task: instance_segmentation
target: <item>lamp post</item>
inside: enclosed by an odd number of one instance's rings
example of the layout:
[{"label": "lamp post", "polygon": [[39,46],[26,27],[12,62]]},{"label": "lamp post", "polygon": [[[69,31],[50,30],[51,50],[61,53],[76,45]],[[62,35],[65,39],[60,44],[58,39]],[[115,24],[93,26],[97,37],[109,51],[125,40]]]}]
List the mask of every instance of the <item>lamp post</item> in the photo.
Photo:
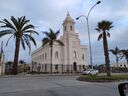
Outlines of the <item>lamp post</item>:
[{"label": "lamp post", "polygon": [[90,9],[87,15],[88,16],[82,15],[81,15],[75,19],[77,20],[81,17],[84,17],[86,19],[87,23],[87,29],[89,42],[89,46],[90,60],[90,65],[92,66],[92,70],[93,68],[92,55],[91,43],[90,36],[89,23],[89,17],[90,13],[95,6],[101,3],[101,1],[97,1],[96,4],[93,5]]}]

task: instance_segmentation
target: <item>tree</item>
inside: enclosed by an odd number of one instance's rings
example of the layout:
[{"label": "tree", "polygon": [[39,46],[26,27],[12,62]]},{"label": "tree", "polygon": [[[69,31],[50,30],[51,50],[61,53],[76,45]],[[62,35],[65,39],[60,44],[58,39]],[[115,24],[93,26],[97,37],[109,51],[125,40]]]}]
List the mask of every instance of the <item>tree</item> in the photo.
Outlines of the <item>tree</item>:
[{"label": "tree", "polygon": [[6,71],[8,74],[8,71],[10,75],[12,67],[13,62],[12,61],[8,61],[7,63],[6,61]]},{"label": "tree", "polygon": [[8,39],[6,45],[7,46],[9,41],[13,36],[15,40],[15,51],[14,58],[14,62],[12,70],[12,74],[16,75],[17,73],[18,75],[18,68],[17,70],[18,63],[19,53],[20,45],[21,43],[23,48],[25,51],[25,47],[26,45],[29,49],[29,54],[31,50],[31,45],[30,41],[32,41],[32,42],[36,47],[36,43],[35,39],[31,36],[31,34],[35,34],[39,35],[38,34],[34,29],[35,29],[34,25],[30,24],[29,25],[30,20],[27,20],[25,16],[19,17],[20,18],[16,18],[12,16],[11,17],[10,21],[6,19],[4,19],[1,21],[0,22],[0,23],[4,24],[0,26],[2,28],[4,28],[4,30],[0,31],[0,37],[10,34],[11,35]]},{"label": "tree", "polygon": [[21,70],[22,68],[22,64],[24,67],[23,66],[24,73],[25,75],[25,63],[27,63],[23,60],[19,60],[19,62],[21,65]]},{"label": "tree", "polygon": [[50,54],[51,52],[51,57],[49,58],[51,58],[50,62],[51,61],[50,71],[52,74],[52,59],[53,47],[53,43],[56,42],[57,42],[62,45],[64,44],[59,40],[57,40],[57,37],[60,32],[59,31],[55,32],[51,29],[49,31],[51,32],[42,32],[46,35],[45,39],[44,37],[42,41],[43,45],[41,46],[45,46],[47,44],[49,44],[50,48],[51,46],[51,50]]},{"label": "tree", "polygon": [[118,47],[116,45],[115,49],[110,49],[109,51],[114,55],[115,55],[117,67],[118,67],[118,63],[120,56],[120,51]]},{"label": "tree", "polygon": [[124,57],[126,59],[127,63],[128,66],[128,49],[124,49],[120,51],[122,56],[121,55],[121,59]]},{"label": "tree", "polygon": [[108,46],[107,37],[110,37],[110,33],[108,32],[113,26],[112,27],[112,22],[108,21],[102,21],[100,22],[99,22],[96,29],[100,34],[98,38],[98,42],[101,38],[103,38],[103,42],[104,52],[105,58],[105,62],[107,69],[107,76],[111,76],[110,69],[110,63],[109,59]]}]

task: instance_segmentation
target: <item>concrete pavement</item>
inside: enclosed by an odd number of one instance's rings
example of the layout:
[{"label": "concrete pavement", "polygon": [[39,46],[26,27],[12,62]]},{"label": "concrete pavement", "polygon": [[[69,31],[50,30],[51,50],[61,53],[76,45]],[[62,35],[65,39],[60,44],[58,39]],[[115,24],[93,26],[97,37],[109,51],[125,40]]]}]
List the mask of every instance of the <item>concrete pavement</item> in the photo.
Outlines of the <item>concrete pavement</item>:
[{"label": "concrete pavement", "polygon": [[46,76],[40,75],[36,75],[32,76],[13,76],[0,78],[0,96],[119,96],[118,92],[117,87],[120,82],[102,83],[98,83],[84,82],[78,81],[76,80],[77,76],[56,76],[48,75],[50,76],[44,75]]}]

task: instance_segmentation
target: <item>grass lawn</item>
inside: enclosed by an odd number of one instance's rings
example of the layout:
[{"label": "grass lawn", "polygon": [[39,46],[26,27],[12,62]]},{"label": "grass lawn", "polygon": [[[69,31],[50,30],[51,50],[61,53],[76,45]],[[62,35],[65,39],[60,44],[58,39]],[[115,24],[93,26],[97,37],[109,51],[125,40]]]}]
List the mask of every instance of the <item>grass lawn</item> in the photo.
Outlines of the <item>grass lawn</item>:
[{"label": "grass lawn", "polygon": [[90,75],[81,75],[81,76],[77,78],[77,80],[82,81],[96,82],[111,82],[115,81],[128,80],[128,75],[112,75],[109,77],[108,77],[104,75],[92,75],[94,76]]}]

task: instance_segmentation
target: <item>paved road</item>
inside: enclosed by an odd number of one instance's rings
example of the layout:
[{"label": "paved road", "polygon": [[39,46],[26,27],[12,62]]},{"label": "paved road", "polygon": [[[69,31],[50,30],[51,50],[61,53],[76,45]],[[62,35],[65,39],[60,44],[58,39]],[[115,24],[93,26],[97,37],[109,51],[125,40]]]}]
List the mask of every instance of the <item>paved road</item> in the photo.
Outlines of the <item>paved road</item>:
[{"label": "paved road", "polygon": [[0,78],[0,96],[119,96],[118,92],[117,87],[120,82],[106,83],[99,83],[81,82],[76,80],[76,77],[78,76],[45,76],[39,75],[41,76],[15,76],[17,77],[12,76],[8,77],[4,77]]}]

